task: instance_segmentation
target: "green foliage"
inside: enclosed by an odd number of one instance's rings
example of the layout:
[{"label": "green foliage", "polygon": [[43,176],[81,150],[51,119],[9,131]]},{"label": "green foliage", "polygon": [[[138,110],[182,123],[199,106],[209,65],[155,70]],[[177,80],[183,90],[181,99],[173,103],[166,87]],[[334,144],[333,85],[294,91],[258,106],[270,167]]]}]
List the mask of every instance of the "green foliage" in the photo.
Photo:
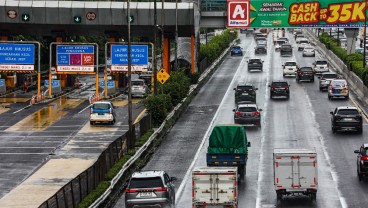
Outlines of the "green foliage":
[{"label": "green foliage", "polygon": [[135,155],[136,151],[135,149],[130,149],[127,154],[127,155],[131,156]]},{"label": "green foliage", "polygon": [[201,44],[199,54],[199,60],[201,61],[205,58],[207,57],[208,64],[210,64],[220,56],[223,51],[227,48],[232,40],[238,36],[237,30],[233,30],[227,29],[221,35],[217,35],[212,38],[208,43],[207,45],[205,44]]},{"label": "green foliage", "polygon": [[139,139],[135,142],[135,147],[140,147],[144,145],[152,134],[153,134],[154,130],[152,129],[149,130]]},{"label": "green foliage", "polygon": [[104,180],[107,181],[111,181],[119,172],[122,168],[125,163],[131,158],[131,155],[124,155],[108,172]]},{"label": "green foliage", "polygon": [[361,54],[357,53],[353,53],[348,55],[345,49],[341,48],[338,43],[339,40],[338,40],[334,38],[330,37],[328,33],[325,32],[320,35],[319,40],[326,45],[326,47],[336,54],[348,67],[348,68],[361,78],[365,85],[368,86],[368,67],[363,68],[364,56]]},{"label": "green foliage", "polygon": [[153,125],[158,125],[162,123],[166,117],[168,113],[172,108],[172,104],[170,95],[166,94],[152,94],[147,97],[144,101],[144,105],[149,113],[151,114],[153,122]]},{"label": "green foliage", "polygon": [[200,74],[196,72],[197,73],[191,74],[190,79],[190,83],[193,84],[197,84],[200,76]]},{"label": "green foliage", "polygon": [[77,206],[77,208],[86,208],[88,207],[98,198],[106,191],[110,184],[110,182],[108,181],[102,181],[102,182],[98,184],[97,188],[95,189],[82,200]]},{"label": "green foliage", "polygon": [[163,92],[165,94],[170,95],[172,104],[174,106],[180,103],[182,99],[186,97],[188,93],[190,86],[190,78],[186,75],[184,70],[177,70],[179,71],[175,71],[170,74],[170,77],[166,83],[162,86]]}]

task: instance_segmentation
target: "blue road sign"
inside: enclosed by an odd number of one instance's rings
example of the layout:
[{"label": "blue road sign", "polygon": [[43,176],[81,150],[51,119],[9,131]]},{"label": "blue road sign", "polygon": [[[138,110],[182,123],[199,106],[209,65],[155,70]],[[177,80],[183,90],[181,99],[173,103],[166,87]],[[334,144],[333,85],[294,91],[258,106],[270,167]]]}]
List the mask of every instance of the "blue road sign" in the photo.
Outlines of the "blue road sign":
[{"label": "blue road sign", "polygon": [[[132,45],[131,48],[131,64],[134,65],[148,65],[148,45]],[[128,46],[126,45],[117,45],[111,44],[111,49],[112,65],[127,65],[128,63]]]},{"label": "blue road sign", "polygon": [[32,65],[35,63],[35,54],[34,52],[35,48],[34,44],[22,44],[4,43],[0,43],[0,64],[11,65],[19,65],[23,64]]},{"label": "blue road sign", "polygon": [[5,85],[5,80],[4,79],[0,79],[0,87],[6,86]]},{"label": "blue road sign", "polygon": [[[108,81],[107,86],[108,88],[112,88],[115,87],[115,81]],[[104,85],[104,81],[100,81],[100,87],[104,87],[105,83]]]},{"label": "blue road sign", "polygon": [[[52,80],[52,87],[60,87],[60,80]],[[49,80],[45,80],[44,84],[46,88],[47,87],[49,86]]]},{"label": "blue road sign", "polygon": [[92,45],[57,45],[57,65],[92,65],[94,64],[93,60],[94,54],[94,46]]}]

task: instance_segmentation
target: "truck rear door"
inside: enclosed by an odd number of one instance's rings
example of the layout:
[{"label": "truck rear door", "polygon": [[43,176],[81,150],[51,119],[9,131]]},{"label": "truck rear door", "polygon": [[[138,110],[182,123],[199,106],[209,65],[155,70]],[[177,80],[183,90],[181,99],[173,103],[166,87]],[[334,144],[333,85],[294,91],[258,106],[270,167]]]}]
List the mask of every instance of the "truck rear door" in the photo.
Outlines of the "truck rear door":
[{"label": "truck rear door", "polygon": [[218,174],[202,173],[193,173],[193,191],[192,193],[193,197],[193,203],[198,204],[220,205],[231,202],[236,202],[237,195],[236,184],[236,173],[232,172],[233,173],[222,173]]},{"label": "truck rear door", "polygon": [[317,189],[317,183],[318,185],[317,176],[317,160],[316,155],[310,155],[303,155],[298,159],[299,175],[299,184],[301,188],[308,189]]}]

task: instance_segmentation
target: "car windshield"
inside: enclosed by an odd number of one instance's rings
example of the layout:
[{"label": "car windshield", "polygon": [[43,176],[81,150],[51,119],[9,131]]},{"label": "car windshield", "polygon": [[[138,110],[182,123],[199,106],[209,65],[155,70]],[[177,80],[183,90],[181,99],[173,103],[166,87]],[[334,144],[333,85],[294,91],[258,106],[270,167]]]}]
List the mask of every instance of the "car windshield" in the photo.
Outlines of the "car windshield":
[{"label": "car windshield", "polygon": [[149,178],[132,178],[130,182],[129,187],[131,189],[144,188],[148,188],[163,187],[163,183],[161,178],[159,177],[151,177]]},{"label": "car windshield", "polygon": [[258,110],[254,107],[240,107],[239,106],[238,111],[243,112],[254,112]]},{"label": "car windshield", "polygon": [[327,61],[316,61],[316,65],[327,65]]},{"label": "car windshield", "polygon": [[132,81],[132,86],[143,86],[144,84],[144,82],[142,81]]},{"label": "car windshield", "polygon": [[287,62],[286,61],[285,66],[296,66],[296,63],[294,62]]},{"label": "car windshield", "polygon": [[237,91],[246,91],[253,90],[253,87],[251,86],[237,86]]},{"label": "car windshield", "polygon": [[355,109],[340,109],[338,112],[339,115],[359,115],[359,112]]},{"label": "car windshield", "polygon": [[291,45],[283,45],[280,47],[285,48],[291,48]]},{"label": "car windshield", "polygon": [[285,82],[273,82],[272,85],[272,87],[286,87],[289,85]]},{"label": "car windshield", "polygon": [[310,43],[306,40],[300,40],[300,44],[304,43],[306,44]]},{"label": "car windshield", "polygon": [[326,78],[334,78],[332,79],[337,78],[337,74],[325,74],[321,77]]},{"label": "car windshield", "polygon": [[306,47],[303,49],[308,50],[314,50],[314,48],[312,47]]},{"label": "car windshield", "polygon": [[236,46],[234,47],[232,48],[234,49],[241,49],[240,46]]},{"label": "car windshield", "polygon": [[280,41],[275,42],[280,45],[285,44],[285,41],[282,41],[278,40]]},{"label": "car windshield", "polygon": [[260,63],[261,62],[260,59],[251,59],[250,58],[249,63]]},{"label": "car windshield", "polygon": [[331,83],[332,86],[345,87],[346,86],[346,82],[341,80],[336,80],[332,82]]},{"label": "car windshield", "polygon": [[106,110],[110,108],[110,105],[107,103],[97,103],[93,104],[93,109],[100,110]]},{"label": "car windshield", "polygon": [[314,70],[310,67],[302,67],[301,70],[304,71],[312,71]]}]

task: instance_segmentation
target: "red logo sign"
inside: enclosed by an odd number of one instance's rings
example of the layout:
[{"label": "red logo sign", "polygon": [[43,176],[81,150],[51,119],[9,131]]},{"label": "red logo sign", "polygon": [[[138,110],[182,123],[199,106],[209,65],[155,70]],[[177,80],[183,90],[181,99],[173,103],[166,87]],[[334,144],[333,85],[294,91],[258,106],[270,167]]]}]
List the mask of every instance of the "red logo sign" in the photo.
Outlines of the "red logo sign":
[{"label": "red logo sign", "polygon": [[82,65],[94,65],[94,54],[82,54]]},{"label": "red logo sign", "polygon": [[227,23],[227,27],[230,28],[242,28],[249,27],[250,25],[250,5],[249,0],[228,0]]}]

